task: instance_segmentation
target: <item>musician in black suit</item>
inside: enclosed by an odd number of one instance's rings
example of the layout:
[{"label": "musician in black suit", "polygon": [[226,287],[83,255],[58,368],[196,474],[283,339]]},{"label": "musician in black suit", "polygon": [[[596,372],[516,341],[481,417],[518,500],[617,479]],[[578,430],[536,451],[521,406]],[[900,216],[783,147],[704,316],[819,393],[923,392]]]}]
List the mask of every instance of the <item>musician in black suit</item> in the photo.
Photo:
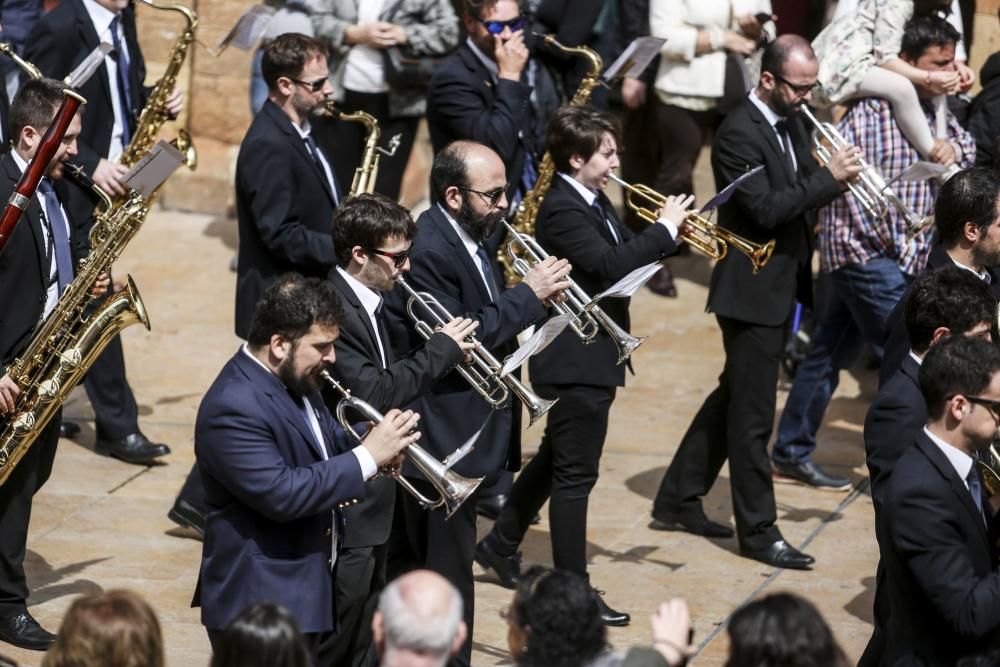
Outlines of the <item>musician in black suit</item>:
[{"label": "musician in black suit", "polygon": [[976,461],[978,450],[991,444],[1000,426],[1000,350],[982,339],[955,335],[931,348],[920,367],[919,384],[928,408],[928,422],[894,466],[879,521],[884,538],[881,551],[887,574],[891,612],[886,630],[885,665],[952,665],[963,657],[1000,646],[1000,574],[998,570],[993,500],[986,495]]},{"label": "musician in black suit", "polygon": [[[929,255],[926,270],[935,270],[949,266],[957,266],[967,269],[989,285],[996,297],[1000,298],[1000,273],[994,268],[1000,265],[1000,184],[993,169],[976,167],[956,173],[942,187],[935,203],[934,222],[938,238]],[[903,319],[903,310],[910,294],[908,290],[888,317],[879,378],[880,384],[886,382],[899,367],[910,347]]]},{"label": "musician in black suit", "polygon": [[[104,66],[81,87],[80,92],[89,101],[84,110],[77,160],[98,186],[113,196],[126,194],[122,181],[127,169],[117,161],[135,130],[138,117],[147,99],[148,91],[143,84],[146,73],[144,61],[137,39],[134,10],[129,0],[65,0],[34,23],[25,47],[25,58],[36,65],[44,75],[60,79],[68,75],[103,41],[115,47],[104,59]],[[152,442],[141,432],[138,422],[138,405],[127,380],[123,350],[119,336],[115,336],[90,369],[84,384],[94,410],[96,433],[95,452],[135,464],[144,464],[171,453],[166,445]],[[95,204],[90,193],[72,192],[67,204],[71,217],[81,221],[90,216]],[[168,111],[175,114],[183,108],[183,96],[175,90],[167,105]]]},{"label": "musician in black suit", "polygon": [[[599,462],[607,430],[609,412],[618,387],[625,386],[625,364],[618,364],[619,348],[604,329],[586,346],[572,330],[564,330],[549,346],[529,361],[533,389],[543,398],[559,400],[548,412],[546,427],[539,450],[515,482],[509,499],[488,536],[476,547],[479,564],[495,569],[506,587],[515,587],[518,576],[517,550],[535,514],[548,499],[554,567],[587,576],[586,547],[587,506],[589,495],[597,480]],[[548,252],[567,259],[574,266],[571,277],[588,296],[599,294],[635,269],[658,261],[676,250],[675,238],[693,197],[671,197],[661,213],[661,220],[636,235],[620,222],[604,192],[611,171],[618,168],[618,124],[610,117],[588,107],[566,106],[550,122],[547,141],[557,172],[535,220],[537,241]],[[600,308],[627,332],[629,327],[628,298],[612,298],[601,301]],[[628,625],[630,615],[614,610],[598,596],[602,619],[609,625]]]},{"label": "musician in black suit", "polygon": [[[391,408],[407,404],[425,392],[463,358],[463,351],[474,346],[465,340],[478,327],[475,321],[457,316],[429,338],[426,344],[405,356],[395,354],[390,344],[383,314],[383,295],[393,289],[396,279],[409,269],[409,252],[417,228],[408,210],[381,194],[359,194],[346,200],[335,212],[332,231],[339,265],[328,274],[344,310],[335,350],[334,374],[354,395],[384,413]],[[336,577],[338,631],[323,651],[322,664],[373,665],[371,625],[375,599],[386,583],[386,547],[393,522],[396,482],[386,476],[368,481],[364,501],[343,510],[347,522]],[[327,395],[329,408],[335,409],[340,394],[331,393]]]},{"label": "musician in black suit", "polygon": [[[64,138],[45,171],[45,175],[0,256],[0,303],[4,303],[4,314],[0,324],[0,367],[6,368],[27,348],[40,321],[54,310],[63,289],[74,279],[75,267],[85,252],[76,227],[62,205],[66,197],[60,181],[65,162],[77,156],[76,140],[80,133],[81,121],[79,112],[71,121]],[[0,595],[0,640],[26,649],[46,650],[56,637],[41,627],[27,610],[28,589],[23,566],[33,496],[49,478],[58,440],[60,416],[55,415],[0,487]],[[12,149],[0,157],[0,191],[5,201],[10,197],[63,100],[63,83],[46,79],[27,81],[13,102],[9,127],[15,138]],[[0,376],[0,424],[10,419],[20,389],[9,375]],[[93,288],[95,296],[105,293],[109,280],[104,275]]]},{"label": "musician in black suit", "polygon": [[[909,448],[927,420],[927,408],[918,383],[920,365],[929,348],[953,334],[988,338],[998,303],[987,285],[970,272],[952,266],[924,273],[915,281],[905,308],[906,331],[912,347],[895,374],[880,388],[867,413],[864,425],[864,437],[867,463],[870,474],[870,487],[876,519],[876,538],[881,548],[884,541],[879,520],[891,474],[901,454]],[[873,667],[882,663],[885,644],[885,631],[890,613],[884,566],[880,560],[876,573],[874,612],[875,629],[859,663],[862,667]]]},{"label": "musician in black suit", "polygon": [[[327,49],[321,41],[296,33],[286,33],[268,43],[263,52],[261,67],[270,94],[251,124],[240,148],[236,170],[236,200],[239,236],[235,314],[235,333],[241,338],[246,339],[256,304],[267,287],[285,273],[296,272],[308,277],[325,278],[336,263],[330,225],[339,197],[330,162],[310,136],[309,116],[324,104],[333,91],[328,80]],[[196,466],[191,472],[168,516],[180,525],[204,532],[204,498]]]},{"label": "musician in black suit", "polygon": [[755,276],[748,257],[733,251],[713,268],[707,309],[717,315],[727,359],[717,388],[708,396],[686,433],[664,477],[654,503],[652,529],[681,530],[713,537],[732,537],[731,528],[708,520],[700,502],[729,458],[735,519],[742,555],[779,567],[807,568],[814,560],[785,542],[778,528],[767,445],[773,427],[779,366],[795,301],[811,304],[810,238],[815,209],[841,193],[847,179],[859,172],[853,146],[834,153],[828,167],[820,168],[810,154],[810,129],[797,112],[799,105],[808,102],[819,69],[810,45],[799,36],[785,35],[770,43],[765,50],[758,85],[720,127],[713,146],[712,167],[719,188],[750,169],[764,164],[764,172],[750,177],[719,210],[720,225],[759,244],[773,238],[777,242],[769,263]]},{"label": "musician in black suit", "polygon": [[[460,141],[449,145],[436,156],[430,173],[435,204],[417,219],[418,232],[410,252],[411,268],[406,280],[415,290],[428,292],[452,315],[470,317],[479,323],[475,339],[500,360],[514,349],[517,334],[548,316],[544,301],[562,294],[570,268],[567,262],[550,257],[536,265],[516,287],[505,289],[494,260],[496,251],[483,246],[508,208],[506,175],[503,163],[494,151],[476,142]],[[495,410],[456,372],[451,372],[411,405],[423,415],[421,445],[440,461],[479,432],[474,448],[451,469],[466,477],[487,477],[486,484],[506,469],[516,470],[520,463],[520,434],[509,403]],[[435,570],[450,580],[462,593],[469,636],[458,658],[463,665],[469,665],[474,608],[472,565],[476,541],[475,496],[464,503],[447,521],[443,510],[426,511],[408,494],[402,495],[407,537],[418,566]],[[408,350],[422,343],[405,311],[406,294],[397,289],[386,298],[389,309],[388,326],[394,349]],[[436,493],[428,484],[414,481],[429,498]],[[513,408],[520,412],[520,403],[513,401]]]}]

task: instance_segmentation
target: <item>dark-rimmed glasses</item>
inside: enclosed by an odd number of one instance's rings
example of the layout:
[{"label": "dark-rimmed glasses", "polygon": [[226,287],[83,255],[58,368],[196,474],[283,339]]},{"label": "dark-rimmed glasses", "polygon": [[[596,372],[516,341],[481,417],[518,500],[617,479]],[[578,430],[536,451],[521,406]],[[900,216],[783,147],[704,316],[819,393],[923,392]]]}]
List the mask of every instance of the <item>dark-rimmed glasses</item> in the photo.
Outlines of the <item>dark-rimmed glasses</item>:
[{"label": "dark-rimmed glasses", "polygon": [[808,84],[794,84],[783,77],[775,73],[772,73],[776,80],[788,86],[796,96],[801,97],[808,93],[816,86],[816,82]]},{"label": "dark-rimmed glasses", "polygon": [[390,252],[372,248],[366,248],[367,252],[389,258],[392,261],[395,268],[401,268],[409,258],[411,250],[407,249],[399,252]]},{"label": "dark-rimmed glasses", "polygon": [[965,396],[965,399],[971,403],[981,405],[988,408],[995,420],[1000,421],[1000,400],[986,399],[986,398],[970,396]]},{"label": "dark-rimmed glasses", "polygon": [[310,82],[301,80],[291,77],[287,77],[290,81],[308,88],[313,92],[318,92],[322,90],[329,78],[325,77]]},{"label": "dark-rimmed glasses", "polygon": [[456,185],[456,187],[461,190],[474,193],[484,198],[491,208],[495,208],[505,194],[509,186],[507,185],[501,187],[493,191],[487,192],[478,191],[471,188]]},{"label": "dark-rimmed glasses", "polygon": [[488,21],[477,18],[477,22],[481,23],[491,35],[498,35],[502,34],[505,28],[509,28],[513,32],[523,30],[526,24],[526,20],[524,16],[519,16],[505,21],[498,21],[492,20]]}]

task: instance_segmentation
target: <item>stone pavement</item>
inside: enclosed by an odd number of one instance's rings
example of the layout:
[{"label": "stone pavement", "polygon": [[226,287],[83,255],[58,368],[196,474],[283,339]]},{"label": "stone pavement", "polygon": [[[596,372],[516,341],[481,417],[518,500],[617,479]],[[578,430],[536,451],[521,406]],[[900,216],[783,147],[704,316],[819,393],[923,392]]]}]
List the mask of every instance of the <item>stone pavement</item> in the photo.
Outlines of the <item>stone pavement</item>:
[{"label": "stone pavement", "polygon": [[[737,556],[735,540],[708,540],[681,533],[659,533],[647,529],[651,499],[681,435],[721,370],[722,344],[713,318],[703,313],[709,264],[699,256],[675,260],[681,297],[669,301],[643,290],[632,302],[634,333],[651,336],[632,358],[637,373],[615,402],[600,478],[591,503],[588,537],[592,579],[611,605],[634,615],[631,627],[609,629],[611,644],[620,648],[649,641],[648,618],[660,601],[683,595],[691,606],[699,649],[694,665],[723,664],[727,649],[724,623],[738,605],[766,593],[787,589],[803,594],[819,606],[852,660],[860,655],[869,635],[876,554],[861,435],[864,409],[875,388],[869,372],[843,377],[823,430],[816,461],[853,480],[853,491],[837,493],[781,485],[777,489],[779,523],[786,539],[818,558],[812,572],[779,571]],[[152,439],[169,443],[174,451],[163,466],[137,467],[94,455],[92,419],[85,394],[78,389],[66,406],[66,414],[85,426],[78,442],[61,441],[52,478],[36,499],[27,557],[31,612],[53,631],[76,594],[124,586],[139,591],[154,605],[163,626],[169,666],[207,666],[210,646],[190,603],[202,545],[174,527],[165,516],[193,460],[193,424],[200,397],[239,343],[232,332],[234,274],[227,268],[235,246],[235,221],[204,216],[156,211],[116,266],[116,273],[132,272],[144,298],[153,331],[134,326],[124,333],[130,379],[140,405],[142,428]],[[486,666],[507,662],[505,625],[498,615],[512,594],[496,585],[491,573],[477,571],[477,619],[473,663]],[[524,547],[525,563],[551,564],[547,517],[529,532]],[[732,521],[726,470],[704,504],[712,519]],[[42,655],[0,644],[0,652],[26,665],[39,665]],[[529,450],[539,440],[541,425],[524,436]]]}]

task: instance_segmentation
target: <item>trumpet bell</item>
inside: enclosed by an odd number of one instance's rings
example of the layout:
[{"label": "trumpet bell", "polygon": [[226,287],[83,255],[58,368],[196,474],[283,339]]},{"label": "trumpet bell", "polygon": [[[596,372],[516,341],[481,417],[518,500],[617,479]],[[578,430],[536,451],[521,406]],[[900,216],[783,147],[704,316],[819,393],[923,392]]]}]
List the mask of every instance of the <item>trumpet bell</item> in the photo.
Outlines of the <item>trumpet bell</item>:
[{"label": "trumpet bell", "polygon": [[530,403],[525,401],[524,404],[528,411],[529,417],[529,427],[531,426],[549,411],[559,399],[554,399],[550,400],[541,398],[536,395],[532,394],[533,399]]},{"label": "trumpet bell", "polygon": [[980,453],[980,457],[976,459],[975,463],[978,469],[983,482],[983,486],[986,490],[988,495],[992,497],[1000,492],[1000,455],[998,455],[995,443],[986,450]]}]

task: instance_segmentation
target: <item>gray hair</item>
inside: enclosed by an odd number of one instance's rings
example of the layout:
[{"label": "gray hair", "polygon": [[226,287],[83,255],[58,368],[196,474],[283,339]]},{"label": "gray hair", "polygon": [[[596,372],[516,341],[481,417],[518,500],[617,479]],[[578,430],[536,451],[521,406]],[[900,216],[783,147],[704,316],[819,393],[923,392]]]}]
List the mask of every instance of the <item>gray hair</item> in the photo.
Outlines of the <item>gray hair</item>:
[{"label": "gray hair", "polygon": [[[463,600],[455,587],[438,575],[425,571],[411,573],[389,583],[379,598],[378,609],[384,620],[386,652],[394,650],[405,650],[428,656],[441,656],[443,665],[449,654],[463,616]],[[433,576],[433,580],[424,577]]]}]

